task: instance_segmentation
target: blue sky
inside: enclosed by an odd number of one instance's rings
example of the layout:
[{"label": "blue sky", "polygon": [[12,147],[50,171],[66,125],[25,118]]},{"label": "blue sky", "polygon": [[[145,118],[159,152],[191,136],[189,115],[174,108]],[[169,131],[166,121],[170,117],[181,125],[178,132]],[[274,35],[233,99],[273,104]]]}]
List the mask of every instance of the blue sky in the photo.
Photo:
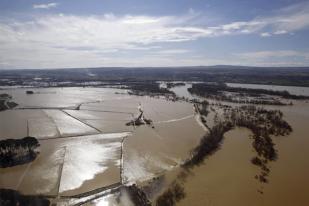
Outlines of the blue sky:
[{"label": "blue sky", "polygon": [[187,66],[228,64],[229,65],[271,66],[309,66],[309,1],[291,0],[239,0],[235,1],[229,0],[89,0],[41,0],[0,0],[0,69],[35,68],[59,68],[82,67],[119,66]]}]

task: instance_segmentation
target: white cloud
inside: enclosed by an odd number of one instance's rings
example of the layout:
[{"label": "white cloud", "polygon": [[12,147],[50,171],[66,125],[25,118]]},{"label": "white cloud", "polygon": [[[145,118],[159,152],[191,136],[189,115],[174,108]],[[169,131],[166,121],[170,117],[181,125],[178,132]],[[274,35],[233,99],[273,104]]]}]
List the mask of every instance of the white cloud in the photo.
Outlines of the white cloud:
[{"label": "white cloud", "polygon": [[260,34],[262,37],[270,37],[271,35],[271,34],[267,32],[264,32]]},{"label": "white cloud", "polygon": [[256,19],[265,22],[265,26],[271,27],[269,32],[273,32],[275,34],[283,34],[309,28],[309,2],[303,2],[301,3],[295,4],[291,6],[278,10],[274,15],[266,17],[260,17]]},{"label": "white cloud", "polygon": [[[138,50],[147,50],[146,54],[141,55],[138,61],[141,66],[163,63],[176,64],[185,64],[191,61],[182,59],[178,61],[165,59],[169,55],[179,56],[188,51],[174,47],[162,48],[156,44],[175,42],[192,41],[202,38],[207,38],[228,35],[241,35],[256,34],[263,37],[281,35],[309,28],[309,3],[302,3],[278,11],[271,16],[255,18],[249,21],[239,21],[209,26],[200,24],[201,14],[191,10],[185,15],[179,16],[135,16],[131,15],[117,16],[111,13],[100,16],[81,16],[60,14],[56,15],[35,16],[32,20],[26,22],[18,20],[0,22],[0,65],[12,65],[12,67],[46,67],[85,66],[118,65],[137,64],[135,59],[130,58],[121,52],[129,52],[132,57]],[[260,57],[293,54],[286,51],[277,54],[266,52],[251,54],[238,55],[238,57],[245,58],[260,56]],[[57,3],[34,5],[33,8],[46,9],[56,7]],[[218,62],[202,59],[193,58],[196,64],[203,63]],[[149,55],[152,51],[153,55]]]},{"label": "white cloud", "polygon": [[58,3],[50,3],[46,4],[34,4],[33,7],[35,9],[47,9],[54,8],[58,6]]},{"label": "white cloud", "polygon": [[[92,16],[52,15],[36,18],[28,22],[15,22],[0,23],[0,41],[1,45],[0,52],[4,53],[0,57],[8,59],[15,57],[17,58],[17,53],[24,57],[37,52],[41,59],[45,58],[56,59],[54,56],[58,52],[62,57],[64,53],[68,54],[88,52],[95,56],[98,53],[109,53],[124,50],[149,50],[158,48],[152,44],[163,42],[171,42],[188,41],[203,37],[216,35],[212,29],[183,26],[184,22],[180,23],[182,17],[165,16],[160,18],[147,16],[122,16],[118,17],[111,14],[100,16]],[[175,25],[176,18],[180,25]]]},{"label": "white cloud", "polygon": [[137,17],[131,16],[126,17],[123,21],[124,24],[146,24],[157,23],[161,20],[159,18],[143,17],[141,16]]},{"label": "white cloud", "polygon": [[239,21],[217,26],[212,28],[216,30],[218,34],[236,34],[241,33],[245,34],[256,33],[260,33],[261,36],[264,37],[275,35],[280,35],[290,33],[301,30],[309,28],[309,2],[302,2],[297,4],[293,4],[292,6],[286,7],[275,12],[271,15],[267,16],[260,16],[248,21]]},{"label": "white cloud", "polygon": [[275,31],[273,34],[277,35],[289,33],[285,30],[277,30],[279,31]]},{"label": "white cloud", "polygon": [[158,52],[158,53],[163,54],[182,54],[190,52],[188,51],[190,50],[180,49],[174,49],[170,50],[163,50]]}]

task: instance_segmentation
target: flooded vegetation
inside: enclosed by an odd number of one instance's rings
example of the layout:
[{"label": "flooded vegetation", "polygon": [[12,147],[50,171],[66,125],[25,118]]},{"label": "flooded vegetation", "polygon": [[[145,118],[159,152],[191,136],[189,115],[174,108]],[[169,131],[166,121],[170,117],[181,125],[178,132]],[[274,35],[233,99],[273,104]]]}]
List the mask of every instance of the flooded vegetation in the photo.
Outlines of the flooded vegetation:
[{"label": "flooded vegetation", "polygon": [[16,191],[7,189],[0,189],[0,205],[3,206],[21,205],[26,206],[31,206],[29,205],[38,206],[48,206],[50,205],[50,201],[46,198],[38,196],[23,195]]},{"label": "flooded vegetation", "polygon": [[127,123],[125,124],[128,126],[135,126],[133,127],[143,125],[145,124],[153,126],[151,127],[154,128],[153,123],[154,122],[150,119],[145,118],[143,108],[142,110],[141,105],[139,105],[138,109],[140,113],[138,117]]},{"label": "flooded vegetation", "polygon": [[34,160],[37,156],[39,152],[37,150],[40,145],[37,139],[33,137],[24,137],[26,138],[18,139],[10,139],[0,140],[0,168],[5,168],[28,163]]},{"label": "flooded vegetation", "polygon": [[[145,193],[139,188],[134,184],[133,185],[127,186],[122,188],[122,191],[124,192],[120,193],[120,195],[124,195],[122,193],[126,193],[128,194],[131,200],[134,205],[145,206],[151,206],[151,202],[148,199]],[[123,191],[124,189],[126,191]]]},{"label": "flooded vegetation", "polygon": [[[238,175],[243,175],[241,182],[223,186],[230,190],[234,184],[241,188],[249,187],[250,197],[259,203],[259,196],[266,196],[271,192],[267,188],[277,183],[278,172],[274,167],[283,155],[278,147],[283,135],[288,138],[300,129],[291,121],[290,116],[301,102],[306,109],[305,99],[292,97],[287,102],[284,96],[261,93],[255,91],[251,94],[246,90],[238,91],[247,102],[233,101],[222,98],[226,91],[217,90],[194,93],[189,90],[200,83],[170,83],[170,86],[161,87],[161,83],[150,82],[139,84],[124,84],[119,88],[32,88],[33,94],[27,95],[25,88],[4,90],[18,105],[0,113],[0,134],[1,142],[9,141],[19,142],[23,136],[35,136],[40,147],[40,154],[21,164],[14,164],[0,169],[0,187],[6,190],[35,198],[48,198],[50,205],[98,205],[102,204],[127,205],[185,205],[189,204],[200,205],[196,198],[209,203],[208,196],[204,191],[204,178],[209,187],[219,187],[222,183],[216,175],[222,174],[215,167],[228,167],[227,171],[237,170]],[[277,100],[285,104],[256,103],[251,98],[259,98],[265,95],[270,101]],[[241,154],[236,159],[242,159],[242,163],[232,162],[231,149],[224,148],[234,144],[234,152]],[[229,174],[223,170],[226,182],[232,181],[234,173]],[[190,91],[185,98],[181,98],[182,89]],[[29,151],[37,152],[37,148],[30,146]],[[8,155],[8,149],[2,149],[2,154]],[[293,100],[293,105],[281,107],[289,102]],[[9,193],[5,192],[8,197],[0,197],[1,201],[9,197]],[[236,140],[238,135],[242,136],[242,140]],[[247,128],[245,132],[238,128]],[[304,163],[304,167],[309,168],[308,164]],[[18,155],[25,154],[19,150]],[[14,121],[15,127],[10,126]],[[220,157],[222,153],[227,156]]]},{"label": "flooded vegetation", "polygon": [[[267,183],[267,177],[270,171],[270,170],[267,166],[268,161],[276,161],[277,155],[273,142],[270,136],[288,135],[292,130],[291,126],[287,122],[282,119],[282,112],[275,110],[267,110],[253,106],[243,106],[232,108],[234,107],[223,105],[219,105],[224,111],[220,120],[217,120],[215,125],[212,127],[206,126],[209,128],[209,132],[202,138],[200,143],[192,152],[192,157],[185,162],[182,166],[184,170],[182,173],[157,200],[157,205],[176,205],[176,203],[185,197],[184,190],[181,185],[185,182],[189,172],[194,166],[198,166],[204,162],[204,159],[213,154],[220,148],[225,133],[236,127],[244,127],[249,129],[253,134],[253,140],[252,147],[256,150],[257,156],[252,158],[251,162],[261,168],[261,174],[254,176],[262,183]],[[197,112],[201,112],[201,119],[207,112],[205,107],[209,104],[204,101],[200,104],[203,106],[196,106]],[[258,189],[258,192],[262,193],[264,192]],[[207,123],[202,120],[205,125]]]},{"label": "flooded vegetation", "polygon": [[[209,103],[206,101],[201,102],[195,101],[195,111],[200,114],[201,122],[210,130],[201,140],[200,144],[192,151],[191,158],[186,161],[183,165],[181,171],[174,181],[169,185],[165,192],[158,197],[156,201],[156,205],[177,205],[180,201],[186,197],[185,189],[183,185],[186,185],[187,180],[194,169],[195,166],[199,166],[204,163],[205,159],[216,152],[220,148],[226,133],[232,130],[236,127],[243,127],[249,129],[252,133],[252,148],[256,151],[256,156],[252,157],[250,162],[260,168],[260,173],[254,176],[260,183],[268,183],[268,178],[270,170],[269,166],[269,162],[277,160],[278,156],[272,137],[277,136],[284,136],[289,135],[292,131],[291,125],[283,119],[283,113],[279,110],[267,109],[251,105],[238,106],[218,103]],[[210,127],[207,123],[207,115],[212,111],[216,113],[213,119],[214,125]],[[263,194],[263,185],[259,188],[257,188],[257,192]]]},{"label": "flooded vegetation", "polygon": [[174,87],[185,86],[185,83],[183,82],[170,82],[166,83],[167,88],[170,89]]},{"label": "flooded vegetation", "polygon": [[[114,190],[122,184],[129,184],[126,192],[138,206],[141,202],[149,206],[149,200],[143,196],[143,191],[137,186],[129,186],[135,182],[142,182],[152,178],[161,173],[170,170],[186,158],[191,148],[195,146],[204,132],[195,121],[193,106],[189,103],[168,101],[165,96],[154,98],[124,94],[125,90],[93,88],[72,88],[62,89],[36,89],[32,95],[27,95],[24,89],[5,90],[19,102],[17,109],[1,112],[0,119],[2,126],[0,130],[1,140],[5,141],[6,137],[15,138],[10,141],[20,141],[20,135],[26,135],[36,136],[40,145],[40,155],[36,157],[34,161],[18,166],[1,169],[0,182],[1,188],[14,190],[26,195],[41,195],[48,196],[53,204],[61,202],[71,202],[71,198],[78,197],[81,204],[86,199],[100,194],[110,189]],[[15,128],[10,127],[11,122],[15,122]],[[179,140],[181,144],[175,145]],[[56,197],[61,197],[59,201]],[[52,101],[57,99],[61,101]]]},{"label": "flooded vegetation", "polygon": [[309,0],[243,0],[239,1],[189,0],[126,0],[122,1],[108,0],[79,1],[69,0],[45,1],[33,0],[0,0],[0,206],[309,206]]},{"label": "flooded vegetation", "polygon": [[256,157],[252,158],[251,162],[261,168],[261,174],[256,176],[256,178],[265,183],[268,181],[267,177],[270,170],[267,166],[268,161],[275,161],[277,158],[277,153],[274,147],[274,144],[271,136],[280,136],[289,135],[292,131],[291,126],[283,119],[283,115],[281,111],[277,110],[267,110],[262,108],[258,108],[254,106],[241,106],[233,109],[230,113],[226,114],[226,109],[224,114],[225,118],[235,126],[248,128],[253,134],[253,141],[252,145],[257,153]]},{"label": "flooded vegetation", "polygon": [[147,95],[150,96],[158,96],[163,94],[166,95],[174,95],[174,93],[166,88],[164,88],[160,87],[159,83],[155,82],[131,82],[133,83],[127,82],[129,83],[124,83],[126,87],[125,88],[130,90],[129,94],[141,96]]},{"label": "flooded vegetation", "polygon": [[11,100],[13,98],[9,95],[4,93],[5,94],[0,94],[0,111],[5,111],[3,110],[11,109],[17,106],[18,104],[16,103]]},{"label": "flooded vegetation", "polygon": [[288,102],[284,99],[302,100],[309,99],[309,96],[299,95],[290,94],[289,92],[285,91],[280,91],[261,89],[248,88],[238,87],[230,87],[223,83],[202,83],[204,84],[198,83],[200,84],[193,84],[191,88],[188,88],[188,91],[193,94],[206,98],[213,99],[220,101],[226,101],[235,103],[246,104],[250,104],[273,105],[292,105],[291,101]]}]

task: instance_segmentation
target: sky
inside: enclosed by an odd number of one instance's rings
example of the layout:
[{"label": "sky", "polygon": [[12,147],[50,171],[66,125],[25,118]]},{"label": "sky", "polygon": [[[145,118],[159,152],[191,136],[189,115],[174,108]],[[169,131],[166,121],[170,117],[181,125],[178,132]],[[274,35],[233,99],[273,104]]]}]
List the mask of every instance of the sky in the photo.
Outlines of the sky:
[{"label": "sky", "polygon": [[296,0],[173,0],[29,0],[0,0],[0,69],[82,68],[99,67],[138,67],[230,65],[259,66],[309,66],[309,1]]}]

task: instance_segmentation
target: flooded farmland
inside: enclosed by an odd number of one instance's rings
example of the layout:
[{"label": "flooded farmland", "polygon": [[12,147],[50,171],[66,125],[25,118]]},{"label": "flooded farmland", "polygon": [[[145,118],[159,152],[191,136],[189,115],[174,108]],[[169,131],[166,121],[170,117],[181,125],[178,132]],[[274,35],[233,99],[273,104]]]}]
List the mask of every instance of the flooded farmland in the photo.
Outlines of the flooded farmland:
[{"label": "flooded farmland", "polygon": [[[27,95],[25,88],[1,90],[10,95],[17,104],[17,108],[0,112],[0,139],[29,137],[32,136],[38,138],[40,145],[38,157],[31,163],[0,169],[0,188],[16,190],[27,195],[42,195],[51,199],[52,203],[59,205],[134,205],[126,192],[119,188],[123,185],[137,184],[143,188],[148,184],[148,189],[145,189],[147,197],[155,203],[156,198],[166,190],[182,170],[181,166],[191,155],[192,149],[198,145],[201,139],[208,131],[200,121],[192,103],[184,101],[171,101],[164,98],[128,95],[125,90],[106,88],[43,88],[33,89],[34,94]],[[309,103],[294,100],[292,106],[264,106],[268,109],[278,109],[283,112],[284,119],[292,126],[293,132],[286,136],[273,137],[278,156],[278,160],[269,163],[270,170],[268,183],[262,184],[254,178],[260,169],[249,162],[256,152],[252,148],[252,131],[238,127],[224,134],[224,139],[220,149],[204,160],[203,164],[194,167],[182,185],[185,195],[176,205],[307,205],[309,188],[307,175],[309,171],[308,150],[309,144],[307,122],[309,118]],[[145,118],[153,120],[153,127],[146,125],[125,125],[139,115],[138,105],[142,106]],[[187,98],[193,97],[187,92],[188,85],[173,90],[178,96],[185,94]],[[210,127],[214,126],[215,111],[210,111],[206,121]],[[217,112],[222,113],[220,108]],[[262,194],[257,191],[263,190]]]},{"label": "flooded farmland", "polygon": [[[182,161],[188,157],[190,150],[198,143],[200,138],[205,132],[195,119],[193,106],[185,102],[173,102],[160,98],[140,97],[123,94],[116,94],[116,92],[123,93],[123,90],[99,88],[44,88],[40,89],[33,89],[35,94],[27,95],[24,89],[11,89],[1,91],[11,95],[19,105],[15,109],[1,112],[0,119],[1,124],[0,131],[1,139],[33,136],[39,138],[40,152],[37,158],[31,163],[14,167],[0,169],[0,188],[16,190],[27,195],[42,195],[54,198],[79,196],[100,189],[115,187],[119,184],[129,184],[146,181],[180,165]],[[145,117],[153,119],[154,128],[147,126],[140,127],[134,126],[126,126],[126,124],[138,115],[137,105],[142,105]]]}]

